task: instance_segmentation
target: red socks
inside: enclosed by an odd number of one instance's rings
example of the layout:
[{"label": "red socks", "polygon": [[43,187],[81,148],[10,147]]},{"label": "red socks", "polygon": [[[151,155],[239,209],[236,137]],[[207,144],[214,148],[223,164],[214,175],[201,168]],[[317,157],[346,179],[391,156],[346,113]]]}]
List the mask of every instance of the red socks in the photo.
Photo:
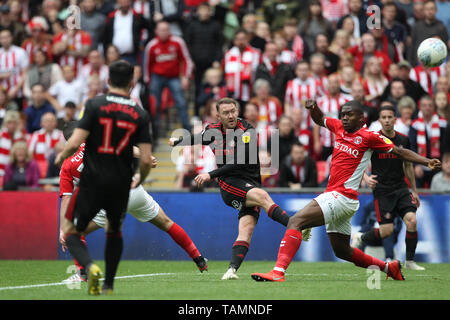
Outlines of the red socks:
[{"label": "red socks", "polygon": [[364,268],[368,268],[368,267],[373,265],[378,266],[378,267],[381,271],[385,271],[386,266],[387,266],[386,262],[383,261],[368,255],[361,251],[360,249],[354,248],[354,251],[351,260],[356,266]]},{"label": "red socks", "polygon": [[175,223],[171,226],[171,227],[167,232],[177,244],[183,248],[192,259],[196,258],[201,255],[193,242],[184,230],[180,226]]},{"label": "red socks", "polygon": [[302,235],[300,231],[293,229],[287,229],[283,238],[281,242],[276,264],[274,270],[274,272],[284,275],[285,272],[299,248],[302,240]]}]

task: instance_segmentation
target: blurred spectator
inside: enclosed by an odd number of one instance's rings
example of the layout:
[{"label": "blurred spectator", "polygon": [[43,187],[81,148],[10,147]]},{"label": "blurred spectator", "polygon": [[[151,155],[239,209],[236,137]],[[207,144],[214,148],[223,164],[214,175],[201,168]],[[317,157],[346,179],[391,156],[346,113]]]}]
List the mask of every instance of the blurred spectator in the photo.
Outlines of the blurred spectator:
[{"label": "blurred spectator", "polygon": [[283,31],[285,35],[287,42],[287,49],[293,52],[296,57],[296,61],[300,61],[308,57],[310,51],[306,43],[298,33],[298,20],[294,18],[286,19],[283,26]]},{"label": "blurred spectator", "polygon": [[[267,42],[271,42],[272,38],[271,35],[270,26],[264,21],[258,21],[256,25],[255,34],[258,37],[265,40],[267,45]],[[296,27],[295,29],[295,34],[296,32]]]},{"label": "blurred spectator", "polygon": [[266,121],[260,121],[259,111],[259,107],[253,102],[245,103],[243,114],[243,118],[256,130],[258,139],[258,145],[260,150],[264,150],[270,147],[269,142],[272,132],[272,130],[276,128],[272,125],[271,125]]},{"label": "blurred spectator", "polygon": [[436,107],[436,112],[439,116],[440,117],[444,119],[450,120],[450,105],[447,92],[439,91],[435,94],[434,99],[434,104]]},{"label": "blurred spectator", "polygon": [[21,22],[13,20],[10,11],[10,6],[7,4],[0,5],[0,32],[4,30],[9,30],[12,38],[10,43],[16,46],[20,46],[25,39],[25,30],[24,26]]},{"label": "blurred spectator", "polygon": [[31,89],[35,84],[39,84],[43,85],[45,92],[52,86],[59,81],[63,79],[62,69],[57,64],[51,62],[48,57],[48,53],[41,49],[37,49],[34,54],[34,64],[30,66],[25,78],[23,89],[24,96],[29,100],[31,100]]},{"label": "blurred spectator", "polygon": [[334,29],[336,26],[338,21],[344,16],[349,13],[348,12],[347,1],[345,0],[321,0],[321,3],[324,10],[323,11],[323,16],[331,22]]},{"label": "blurred spectator", "polygon": [[326,75],[332,74],[338,70],[339,62],[339,56],[329,50],[329,41],[327,35],[320,33],[316,35],[315,42],[315,48],[316,48],[315,52],[317,53],[321,53],[325,57],[324,68],[325,66]]},{"label": "blurred spectator", "polygon": [[262,56],[260,51],[250,46],[248,42],[248,35],[246,31],[240,28],[235,34],[233,43],[233,47],[226,51],[224,57],[223,66],[227,88],[232,98],[236,99],[239,103],[242,106],[251,99],[252,92],[252,87],[257,67],[262,61]]},{"label": "blurred spectator", "polygon": [[[387,77],[388,71],[389,66],[392,62],[388,55],[383,52],[376,49],[376,43],[373,34],[369,33],[364,33],[361,38],[361,45],[350,48],[349,51],[354,57],[355,70],[360,73],[364,75],[364,68],[368,58],[373,56],[377,57],[381,59],[382,68],[383,72]],[[355,1],[357,0],[350,0]]]},{"label": "blurred spectator", "polygon": [[119,60],[120,58],[120,54],[119,50],[115,45],[111,44],[107,47],[107,48],[105,52],[105,64],[108,66],[115,61]]},{"label": "blurred spectator", "polygon": [[337,30],[346,30],[349,36],[350,47],[357,46],[355,45],[360,45],[361,39],[360,37],[355,37],[354,33],[355,25],[353,18],[350,16],[348,16],[342,19],[342,25],[340,29]]},{"label": "blurred spectator", "polygon": [[218,114],[216,106],[216,101],[212,100],[209,100],[206,104],[203,110],[202,117],[202,121],[204,125],[216,123],[218,122]]},{"label": "blurred spectator", "polygon": [[[413,98],[416,103],[422,96],[427,94],[419,83],[412,79],[410,77],[411,66],[408,61],[404,60],[398,63],[399,70],[398,71],[398,78],[403,80],[405,88],[405,94]],[[386,100],[390,92],[392,80],[396,78],[391,78],[391,82],[387,86],[382,96],[381,97],[381,101]]]},{"label": "blurred spectator", "polygon": [[22,103],[23,99],[22,88],[25,79],[25,75],[29,64],[29,58],[25,50],[18,46],[12,44],[12,37],[9,29],[5,29],[0,32],[0,42],[1,46],[0,51],[0,85],[7,89],[9,99],[15,99],[19,107],[22,108]]},{"label": "blurred spectator", "polygon": [[[57,120],[54,114],[49,112],[42,116],[41,123],[42,129],[34,132],[31,136],[28,142],[28,148],[32,155],[34,159],[38,162],[47,162],[57,143],[61,142],[65,143],[65,139],[61,130],[57,129]],[[42,175],[45,176],[46,169]]]},{"label": "blurred spectator", "polygon": [[164,21],[159,21],[156,26],[156,37],[146,45],[144,56],[144,81],[150,85],[150,93],[156,97],[156,111],[155,124],[159,126],[159,121],[162,91],[165,87],[169,88],[182,123],[183,128],[190,131],[191,126],[187,112],[187,104],[184,97],[184,91],[188,89],[189,85],[189,79],[192,73],[193,64],[185,43],[183,39],[177,36],[171,35],[169,24]]},{"label": "blurred spectator", "polygon": [[10,151],[13,144],[19,141],[26,142],[27,139],[26,132],[20,130],[20,115],[18,111],[11,110],[7,111],[0,132],[0,176],[3,176],[5,171],[6,166],[9,164],[10,158]]},{"label": "blurred spectator", "polygon": [[447,29],[447,33],[450,34],[450,3],[446,0],[436,0],[435,4],[437,9],[436,16],[437,19],[443,22]]},{"label": "blurred spectator", "polygon": [[80,4],[81,10],[80,21],[81,25],[81,29],[89,33],[92,41],[90,49],[97,49],[101,43],[101,38],[104,32],[106,16],[96,10],[96,0],[81,0]]},{"label": "blurred spectator", "polygon": [[450,153],[448,152],[443,154],[442,159],[442,171],[434,175],[431,182],[431,190],[434,191],[446,192],[450,192]]},{"label": "blurred spectator", "polygon": [[201,85],[199,94],[197,98],[196,103],[199,107],[208,105],[212,101],[217,101],[227,96],[227,91],[225,83],[223,79],[223,73],[221,69],[217,68],[209,68],[204,75],[204,80]]},{"label": "blurred spectator", "polygon": [[154,0],[154,6],[155,10],[152,14],[152,20],[154,24],[164,20],[168,22],[170,26],[170,31],[174,36],[183,37],[183,14],[185,6],[185,0]]},{"label": "blurred spectator", "polygon": [[256,70],[255,79],[263,79],[269,82],[271,89],[271,95],[275,96],[281,101],[285,101],[285,96],[286,88],[288,81],[294,78],[294,73],[292,67],[288,64],[284,63],[280,63],[277,58],[278,54],[277,46],[273,43],[269,42],[266,46],[261,63]]},{"label": "blurred spectator", "polygon": [[259,150],[260,171],[261,177],[261,187],[266,188],[274,188],[279,187],[279,183],[280,173],[277,167],[272,163],[272,159],[271,155],[270,150]]},{"label": "blurred spectator", "polygon": [[437,37],[441,39],[444,43],[448,45],[449,41],[449,37],[446,26],[441,21],[436,19],[436,5],[434,0],[425,0],[423,10],[424,15],[424,19],[416,22],[413,27],[411,31],[411,36],[412,40],[409,52],[408,59],[412,66],[416,66],[418,62],[417,55],[417,50],[421,42],[426,39],[430,37]]},{"label": "blurred spectator", "polygon": [[[406,51],[405,44],[407,40],[408,32],[407,28],[403,25],[395,20],[397,13],[397,5],[393,2],[387,2],[383,4],[382,13],[382,23],[385,34],[390,42],[394,45],[396,50],[397,50],[398,58],[403,57],[404,59]],[[398,61],[403,59],[399,59]]]},{"label": "blurred spectator", "polygon": [[259,121],[266,123],[271,126],[275,126],[283,112],[282,105],[278,98],[270,95],[271,87],[270,89],[270,84],[267,80],[261,79],[257,79],[254,84],[254,89],[255,97],[250,100],[251,103],[255,104],[258,108]]},{"label": "blurred spectator", "polygon": [[295,142],[292,146],[290,153],[280,165],[280,187],[289,187],[290,189],[297,190],[306,187],[317,187],[317,169],[315,161],[308,156],[303,146],[300,142]]},{"label": "blurred spectator", "polygon": [[344,66],[346,67],[342,67],[338,74],[340,79],[340,89],[342,93],[348,94],[352,94],[352,86],[354,81],[362,82],[361,76],[360,78],[355,71],[353,66]]},{"label": "blurred spectator", "polygon": [[10,162],[5,169],[4,184],[3,186],[4,190],[16,190],[20,187],[29,187],[34,188],[38,187],[38,183],[40,176],[38,165],[32,158],[31,153],[28,151],[26,142],[17,142],[11,147]]},{"label": "blurred spectator", "polygon": [[[187,188],[193,191],[199,191],[197,184],[193,179],[199,174],[209,172],[216,169],[216,165],[214,153],[209,146],[201,145],[197,145],[195,146],[189,146],[183,148],[180,155],[177,160],[176,166],[177,174],[176,173],[175,187],[179,189],[183,188]],[[193,129],[193,135],[201,132],[203,128],[201,124],[196,124]],[[217,184],[214,180],[201,187],[211,187]]]},{"label": "blurred spectator", "polygon": [[259,128],[259,121],[258,106],[251,102],[245,104],[243,114],[244,119],[254,128],[259,131],[262,128]]},{"label": "blurred spectator", "polygon": [[275,43],[276,44],[278,53],[277,60],[280,63],[284,63],[293,66],[297,63],[297,57],[295,53],[291,50],[288,49],[288,42],[287,37],[284,31],[280,30],[273,33],[273,43]]},{"label": "blurred spectator", "polygon": [[117,0],[117,5],[118,9],[110,13],[106,19],[105,32],[103,38],[103,44],[106,49],[111,44],[115,45],[118,49],[121,58],[129,62],[133,65],[136,65],[138,61],[138,55],[140,51],[141,33],[145,30],[149,31],[149,27],[142,15],[134,14],[131,5],[131,0]]},{"label": "blurred spectator", "polygon": [[401,10],[405,12],[407,19],[408,20],[413,17],[414,11],[414,3],[418,2],[417,1],[411,0],[395,0],[395,4],[397,8],[397,10]]},{"label": "blurred spectator", "polygon": [[344,20],[350,17],[352,20],[354,25],[353,32],[353,37],[356,39],[361,38],[363,34],[368,31],[367,24],[367,16],[363,9],[363,0],[349,0],[348,2],[349,10],[349,14],[343,17],[338,21],[337,26],[338,29],[342,28]]},{"label": "blurred spectator", "polygon": [[[60,173],[61,169],[60,167],[54,164],[56,157],[59,153],[63,151],[65,145],[66,144],[62,142],[58,142],[55,146],[55,147],[49,158],[48,162],[48,166],[47,170],[45,174],[45,178],[47,179],[56,177],[59,178]],[[52,191],[54,186],[50,185],[46,185],[48,184],[44,185],[44,190]]]},{"label": "blurred spectator", "polygon": [[392,62],[396,62],[400,61],[404,54],[400,50],[400,45],[395,46],[393,41],[391,41],[385,33],[384,26],[382,23],[379,28],[371,28],[369,32],[373,35],[375,40],[376,50],[382,52],[389,57]]},{"label": "blurred spectator", "polygon": [[[298,141],[303,145],[306,151],[308,151],[309,155],[314,156],[314,143],[312,134],[312,130],[309,128],[302,127],[303,119],[304,115],[303,110],[299,109],[293,109],[290,118],[291,118],[294,131],[294,135],[296,136]],[[306,117],[311,117],[308,113]]]},{"label": "blurred spectator", "polygon": [[20,109],[19,108],[16,102],[12,100],[10,100],[7,94],[7,90],[4,88],[0,86],[0,127],[2,124],[7,111],[12,110],[16,111]]},{"label": "blurred spectator", "polygon": [[449,80],[447,76],[443,75],[439,77],[436,83],[434,90],[434,92],[438,92],[440,91],[446,93],[447,93],[448,97],[450,97],[449,92],[450,87],[449,84]]},{"label": "blurred spectator", "polygon": [[26,24],[26,31],[31,37],[27,38],[20,46],[26,51],[28,55],[30,60],[30,64],[34,64],[34,56],[37,51],[40,50],[44,51],[47,55],[50,61],[53,59],[52,54],[52,42],[51,35],[47,33],[49,28],[47,23],[44,17],[37,16],[39,17],[34,17],[31,21]]},{"label": "blurred spectator", "polygon": [[114,11],[114,7],[113,0],[96,0],[96,7],[99,12],[104,15],[107,16],[112,12]]},{"label": "blurred spectator", "polygon": [[83,66],[80,71],[76,80],[80,81],[84,88],[85,93],[87,91],[87,87],[88,81],[91,76],[96,75],[100,81],[100,89],[102,92],[106,92],[108,87],[109,70],[107,65],[104,62],[101,54],[99,50],[91,50],[88,55],[88,63]]},{"label": "blurred spectator", "polygon": [[389,66],[387,79],[390,80],[399,77],[399,68],[398,64],[394,63],[393,63]]},{"label": "blurred spectator", "polygon": [[278,122],[279,138],[278,142],[278,146],[275,145],[276,141],[269,140],[267,150],[274,156],[276,156],[275,150],[276,151],[278,147],[278,164],[279,166],[289,154],[294,143],[298,142],[294,129],[292,119],[286,115],[282,115]]},{"label": "blurred spectator", "polygon": [[343,29],[339,29],[335,32],[333,40],[328,49],[339,57],[343,55],[351,46],[352,45],[350,39],[351,41],[350,35],[348,31]]},{"label": "blurred spectator", "polygon": [[[409,134],[409,138],[411,142],[411,150],[412,150],[425,157],[432,158],[439,158],[443,154],[444,142],[444,132],[447,125],[447,120],[439,117],[439,116],[435,111],[433,100],[430,96],[425,96],[420,99],[419,106],[419,110],[418,118],[412,122]],[[434,172],[427,167],[420,165],[415,165],[416,184],[418,188],[429,187]]]},{"label": "blurred spectator", "polygon": [[378,120],[378,115],[377,106],[372,105],[368,105],[366,101],[366,93],[364,87],[361,83],[360,81],[356,80],[352,83],[351,91],[351,95],[353,99],[359,102],[360,102],[363,107],[364,115],[364,120],[367,127],[370,127],[371,123]]},{"label": "blurred spectator", "polygon": [[62,118],[57,119],[57,129],[61,130],[62,131],[65,125],[68,123],[76,120],[76,111],[77,109],[75,103],[68,101],[64,106],[64,117]]},{"label": "blurred spectator", "polygon": [[277,30],[282,28],[285,20],[291,18],[296,18],[298,19],[301,13],[305,11],[308,5],[308,1],[301,1],[279,0],[267,0],[263,2],[262,8],[264,16],[264,20],[270,25],[272,30]]},{"label": "blurred spectator", "polygon": [[249,45],[260,50],[262,52],[264,51],[266,43],[266,40],[256,35],[256,31],[257,23],[256,15],[252,13],[247,13],[249,14],[244,15],[242,19],[242,22],[241,27],[248,33],[249,41]]},{"label": "blurred spectator", "polygon": [[26,128],[28,133],[32,133],[37,130],[41,129],[41,117],[46,113],[50,112],[55,113],[55,111],[51,104],[47,102],[45,95],[45,90],[42,84],[37,83],[31,87],[31,104],[23,111],[27,118],[26,123]]},{"label": "blurred spectator", "polygon": [[[353,100],[352,96],[341,93],[339,79],[338,75],[335,74],[328,77],[328,85],[329,93],[317,99],[318,106],[322,111],[326,117],[338,118],[339,112],[342,105],[348,101]],[[334,135],[328,130],[323,127],[315,125],[313,127],[314,151],[316,155],[322,155],[318,158],[325,160],[332,154],[334,142]]]},{"label": "blurred spectator", "polygon": [[309,66],[308,62],[304,61],[300,61],[296,66],[295,70],[296,78],[288,82],[286,89],[284,110],[287,115],[291,114],[291,109],[298,108],[302,109],[305,115],[304,121],[304,128],[311,128],[311,119],[306,116],[308,112],[303,106],[305,101],[309,99],[316,99],[319,95],[319,85],[317,81],[312,78],[309,74]]},{"label": "blurred spectator", "polygon": [[363,82],[366,96],[365,99],[372,107],[376,107],[380,101],[380,98],[389,82],[382,72],[380,60],[376,57],[373,56],[367,60],[365,69],[364,70],[364,75]]},{"label": "blurred spectator", "polygon": [[66,23],[63,31],[53,37],[53,47],[52,52],[55,57],[57,57],[58,64],[62,67],[68,65],[72,67],[74,72],[75,78],[83,66],[88,61],[86,59],[92,44],[92,40],[88,32],[74,28],[67,28]]},{"label": "blurred spectator", "polygon": [[310,62],[311,76],[317,83],[319,92],[318,95],[320,96],[326,94],[328,90],[328,79],[326,70],[325,66],[326,62],[326,56],[319,52],[315,52],[310,57]]},{"label": "blurred spectator", "polygon": [[328,38],[331,38],[334,32],[331,22],[325,18],[324,19],[321,2],[317,0],[313,0],[309,2],[308,13],[306,19],[300,22],[298,28],[298,32],[306,43],[308,47],[311,52],[316,51],[315,41],[318,34],[321,33],[326,34]]},{"label": "blurred spectator", "polygon": [[397,116],[399,115],[398,112],[398,108],[397,106],[400,99],[406,95],[406,86],[404,81],[399,78],[394,78],[390,83],[389,93],[385,92],[381,98],[382,101],[388,101],[392,103],[393,105],[397,110]]},{"label": "blurred spectator", "polygon": [[[408,136],[410,128],[412,121],[412,116],[416,109],[416,105],[413,99],[408,96],[404,96],[406,97],[401,98],[397,106],[398,111],[400,115],[396,120],[394,127],[396,131],[407,136]],[[383,128],[380,122],[377,117],[377,120],[371,123],[369,130],[378,132]],[[382,101],[379,107],[386,106],[395,106],[391,102],[387,101]]]},{"label": "blurred spectator", "polygon": [[211,19],[211,9],[208,3],[202,3],[197,8],[197,13],[198,19],[195,19],[188,24],[184,37],[195,66],[195,70],[194,74],[195,78],[195,97],[197,102],[195,105],[194,115],[199,116],[199,109],[201,105],[198,100],[202,92],[202,81],[207,69],[211,67],[219,68],[223,53],[222,50],[223,42],[223,38],[221,26],[215,21]]},{"label": "blurred spectator", "polygon": [[64,118],[64,107],[67,102],[70,101],[76,104],[78,111],[81,111],[82,105],[81,105],[83,97],[84,92],[83,85],[82,81],[75,78],[75,73],[73,67],[70,65],[66,65],[62,67],[63,79],[57,82],[51,86],[46,94],[46,98],[52,105],[55,109],[57,113],[57,118]]},{"label": "blurred spectator", "polygon": [[414,81],[420,84],[423,89],[428,95],[433,96],[433,88],[435,87],[440,76],[445,74],[445,66],[444,64],[438,67],[429,68],[425,68],[421,65],[419,65],[410,70],[409,77]]}]

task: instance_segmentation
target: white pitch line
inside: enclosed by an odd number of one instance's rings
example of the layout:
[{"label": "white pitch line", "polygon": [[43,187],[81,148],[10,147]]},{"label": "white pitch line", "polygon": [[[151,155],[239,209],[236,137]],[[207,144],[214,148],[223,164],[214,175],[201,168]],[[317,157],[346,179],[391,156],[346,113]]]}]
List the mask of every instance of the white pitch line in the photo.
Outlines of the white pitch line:
[{"label": "white pitch line", "polygon": [[[40,284],[32,285],[16,286],[4,287],[0,287],[0,291],[6,290],[23,289],[34,288],[43,287],[54,286],[65,285],[67,284],[62,282],[58,282],[56,283],[52,283]],[[172,275],[175,273],[154,273],[152,274],[142,274],[138,275],[120,276],[114,278],[117,279],[124,279],[131,278],[148,277],[166,275]],[[99,279],[104,281],[104,278]]]}]

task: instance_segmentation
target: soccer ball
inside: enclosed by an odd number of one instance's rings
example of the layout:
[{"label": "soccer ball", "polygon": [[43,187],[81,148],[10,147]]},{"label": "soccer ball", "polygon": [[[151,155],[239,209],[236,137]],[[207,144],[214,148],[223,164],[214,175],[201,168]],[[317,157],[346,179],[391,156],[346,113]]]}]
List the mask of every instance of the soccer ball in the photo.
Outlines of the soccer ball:
[{"label": "soccer ball", "polygon": [[421,43],[418,48],[417,53],[418,58],[424,67],[435,67],[439,66],[443,63],[447,56],[447,47],[445,43],[441,40],[436,38],[428,38]]}]

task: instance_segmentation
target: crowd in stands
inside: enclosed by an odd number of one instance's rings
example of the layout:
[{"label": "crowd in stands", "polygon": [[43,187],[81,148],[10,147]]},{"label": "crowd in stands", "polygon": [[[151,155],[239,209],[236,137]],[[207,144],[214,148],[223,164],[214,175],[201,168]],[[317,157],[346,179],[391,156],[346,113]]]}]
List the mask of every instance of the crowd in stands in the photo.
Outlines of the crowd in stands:
[{"label": "crowd in stands", "polygon": [[[134,87],[130,95],[150,112],[155,141],[166,134],[162,119],[169,107],[175,107],[183,128],[193,131],[201,130],[206,124],[218,121],[215,102],[224,97],[232,97],[240,103],[240,115],[258,130],[263,187],[287,187],[295,190],[326,185],[328,169],[335,139],[328,131],[315,125],[303,105],[306,99],[315,99],[326,116],[338,118],[341,104],[356,99],[364,105],[366,125],[372,130],[381,130],[377,112],[382,105],[393,105],[397,111],[396,130],[410,138],[413,150],[426,157],[443,160],[443,171],[437,175],[421,165],[414,166],[418,187],[449,191],[450,179],[450,83],[450,62],[434,68],[424,68],[417,59],[417,47],[425,38],[438,37],[450,47],[450,1],[439,0],[151,0],[0,0],[0,184],[5,189],[37,187],[39,179],[58,175],[58,170],[52,166],[52,160],[65,141],[61,131],[65,123],[79,118],[86,100],[108,91],[108,65],[121,58],[135,65]],[[214,169],[214,157],[208,148],[187,148],[182,152],[177,165],[176,187],[193,188],[192,180],[196,174]],[[272,154],[272,131],[279,129],[279,154],[275,162]],[[271,172],[271,163],[277,163],[279,172]]]}]

